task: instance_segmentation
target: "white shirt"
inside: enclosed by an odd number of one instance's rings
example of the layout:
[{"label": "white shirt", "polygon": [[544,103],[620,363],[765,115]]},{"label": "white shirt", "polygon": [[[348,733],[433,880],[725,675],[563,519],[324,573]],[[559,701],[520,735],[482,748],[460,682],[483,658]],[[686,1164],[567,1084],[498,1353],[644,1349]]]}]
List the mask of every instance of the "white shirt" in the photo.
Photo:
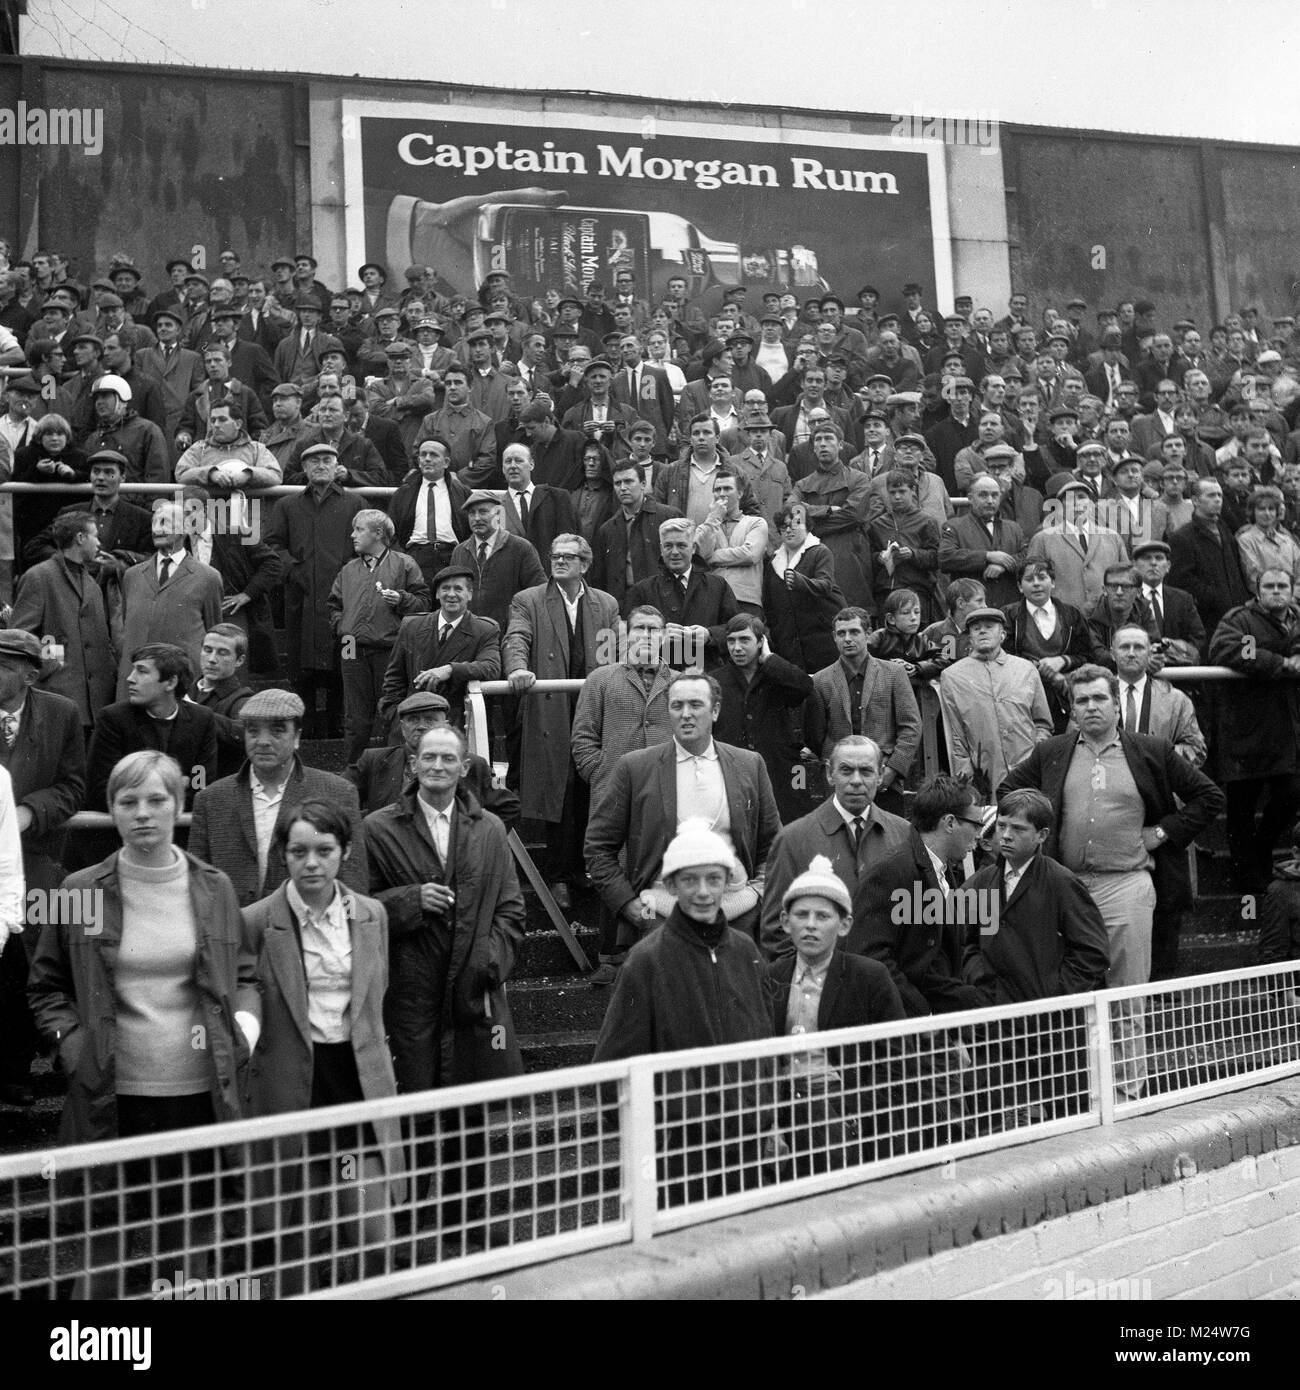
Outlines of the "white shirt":
[{"label": "white shirt", "polygon": [[939,888],[945,899],[949,896],[951,886],[947,877],[948,866],[927,844],[925,847],[934,868]]},{"label": "white shirt", "polygon": [[1056,626],[1057,616],[1055,607],[1050,599],[1040,606],[1030,604],[1030,612],[1041,635],[1045,638],[1050,638]]},{"label": "white shirt", "polygon": [[159,552],[156,559],[156,573],[160,583],[162,578],[162,564],[164,559],[170,561],[169,579],[174,576],[180,563],[185,558],[186,552],[183,547],[167,555]]},{"label": "white shirt", "polygon": [[250,770],[250,787],[257,845],[259,873],[259,888],[265,880],[270,846],[278,813],[287,787],[287,781],[277,788],[269,788],[261,782],[255,771]]},{"label": "white shirt", "polygon": [[449,857],[451,815],[454,803],[450,803],[446,811],[440,811],[431,805],[421,796],[417,795],[416,801],[426,820],[432,839],[445,868]]},{"label": "white shirt", "polygon": [[[852,834],[854,814],[850,812],[839,802],[838,797],[833,797],[833,805]],[[869,806],[858,818],[862,820],[864,830],[871,822],[873,806]]]},{"label": "white shirt", "polygon": [[[436,541],[454,545],[459,541],[451,525],[451,501],[445,476],[433,482],[423,481],[417,497],[415,512],[415,524],[410,539],[410,544],[427,544]],[[436,537],[430,538],[427,533],[427,520],[430,488],[433,490],[434,498]]]},{"label": "white shirt", "polygon": [[440,642],[457,629],[464,615],[450,621],[447,620],[439,609],[437,628],[438,638]]},{"label": "white shirt", "polygon": [[293,883],[289,882],[286,891],[287,900],[299,923],[304,970],[307,988],[308,1016],[312,1042],[326,1044],[344,1043],[350,1039],[350,1009],[352,993],[352,940],[343,894],[336,883],[333,900],[322,914],[309,908]]},{"label": "white shirt", "polygon": [[678,829],[688,819],[703,818],[716,831],[731,843],[729,808],[724,780],[716,747],[712,739],[704,752],[696,755],[690,753],[674,740]]},{"label": "white shirt", "polygon": [[1010,899],[1024,874],[1033,861],[1032,855],[1019,870],[1013,870],[1008,863],[1005,868],[1004,878],[1006,899]]},{"label": "white shirt", "polygon": [[[1130,729],[1127,720],[1128,693],[1130,689],[1130,683],[1121,676],[1120,681],[1120,692],[1119,709],[1121,726],[1128,732],[1137,732],[1137,725]],[[1133,682],[1131,686],[1135,703],[1137,719],[1140,721],[1143,700],[1147,681],[1145,674],[1138,681]]]},{"label": "white shirt", "polygon": [[23,930],[25,887],[22,852],[11,779],[7,769],[0,767],[0,950],[8,935],[19,933]]},{"label": "white shirt", "polygon": [[570,626],[576,633],[578,621],[578,606],[586,591],[585,584],[581,584],[577,595],[571,600],[564,588],[560,586],[560,595],[565,605]]},{"label": "white shirt", "polygon": [[29,416],[19,420],[15,420],[7,413],[0,417],[0,437],[9,444],[11,450],[15,451],[25,445],[35,422]]},{"label": "white shirt", "polygon": [[532,501],[535,485],[530,483],[525,489],[518,489],[511,487],[510,494],[522,521],[523,513],[520,503],[521,495],[526,503],[531,514]]}]

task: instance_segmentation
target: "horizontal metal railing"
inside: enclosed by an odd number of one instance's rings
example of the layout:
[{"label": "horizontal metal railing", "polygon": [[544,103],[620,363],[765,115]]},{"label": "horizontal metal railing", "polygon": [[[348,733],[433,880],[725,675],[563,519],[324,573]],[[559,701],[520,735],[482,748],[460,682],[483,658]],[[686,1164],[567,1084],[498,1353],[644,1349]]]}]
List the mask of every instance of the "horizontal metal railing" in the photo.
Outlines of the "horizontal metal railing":
[{"label": "horizontal metal railing", "polygon": [[172,1297],[179,1280],[211,1281],[207,1297],[397,1295],[619,1243],[911,1169],[922,1168],[1300,1074],[1300,964],[1295,963],[914,1020],[624,1060],[372,1102],[0,1158],[0,1296]]}]

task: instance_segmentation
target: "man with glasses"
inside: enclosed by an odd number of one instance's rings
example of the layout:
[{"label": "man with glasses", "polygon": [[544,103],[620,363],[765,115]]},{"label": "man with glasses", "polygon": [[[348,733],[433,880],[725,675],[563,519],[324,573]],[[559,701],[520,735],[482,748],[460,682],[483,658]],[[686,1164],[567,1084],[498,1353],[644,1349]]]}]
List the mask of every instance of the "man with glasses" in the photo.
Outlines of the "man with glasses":
[{"label": "man with glasses", "polygon": [[1122,627],[1137,626],[1146,631],[1151,641],[1155,642],[1159,635],[1134,565],[1125,563],[1109,567],[1105,572],[1103,596],[1088,617],[1088,626],[1095,662],[1109,668],[1114,666],[1110,651],[1113,634]]},{"label": "man with glasses", "polygon": [[[618,603],[609,593],[586,586],[585,577],[592,560],[591,548],[582,536],[561,532],[550,545],[551,580],[515,595],[503,646],[504,673],[516,693],[522,695],[539,680],[582,679],[612,659],[611,642],[617,639]],[[521,749],[519,773],[522,816],[544,822],[546,827],[547,875],[558,905],[565,910],[571,905],[569,886],[585,879],[582,856],[589,801],[588,785],[576,773],[570,753],[571,728],[579,694],[542,693],[521,700]]]}]

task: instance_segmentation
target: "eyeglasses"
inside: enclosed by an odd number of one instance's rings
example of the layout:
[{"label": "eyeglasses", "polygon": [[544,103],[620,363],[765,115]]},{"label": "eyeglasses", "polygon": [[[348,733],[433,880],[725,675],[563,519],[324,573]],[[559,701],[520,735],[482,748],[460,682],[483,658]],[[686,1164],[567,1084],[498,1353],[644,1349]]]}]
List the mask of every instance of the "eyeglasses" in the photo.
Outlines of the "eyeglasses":
[{"label": "eyeglasses", "polygon": [[966,824],[982,829],[984,822],[982,817],[972,817],[964,815],[956,817]]},{"label": "eyeglasses", "polygon": [[565,552],[563,553],[553,553],[551,557],[552,561],[567,562],[578,562],[582,557],[576,553]]},{"label": "eyeglasses", "polygon": [[1134,583],[1108,583],[1103,586],[1108,590],[1115,591],[1135,590],[1138,586]]}]

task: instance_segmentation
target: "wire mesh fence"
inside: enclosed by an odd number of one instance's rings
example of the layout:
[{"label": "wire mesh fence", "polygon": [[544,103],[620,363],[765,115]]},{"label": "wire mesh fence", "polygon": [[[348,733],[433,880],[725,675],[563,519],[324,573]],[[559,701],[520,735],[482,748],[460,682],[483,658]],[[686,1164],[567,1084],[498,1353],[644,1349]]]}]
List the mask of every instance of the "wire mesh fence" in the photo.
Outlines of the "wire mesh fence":
[{"label": "wire mesh fence", "polygon": [[626,1241],[909,1169],[950,1165],[957,1159],[1300,1073],[1300,965],[1285,965],[923,1019],[641,1058],[372,1102],[0,1159],[0,1296],[12,1298],[251,1299],[401,1294]]}]

